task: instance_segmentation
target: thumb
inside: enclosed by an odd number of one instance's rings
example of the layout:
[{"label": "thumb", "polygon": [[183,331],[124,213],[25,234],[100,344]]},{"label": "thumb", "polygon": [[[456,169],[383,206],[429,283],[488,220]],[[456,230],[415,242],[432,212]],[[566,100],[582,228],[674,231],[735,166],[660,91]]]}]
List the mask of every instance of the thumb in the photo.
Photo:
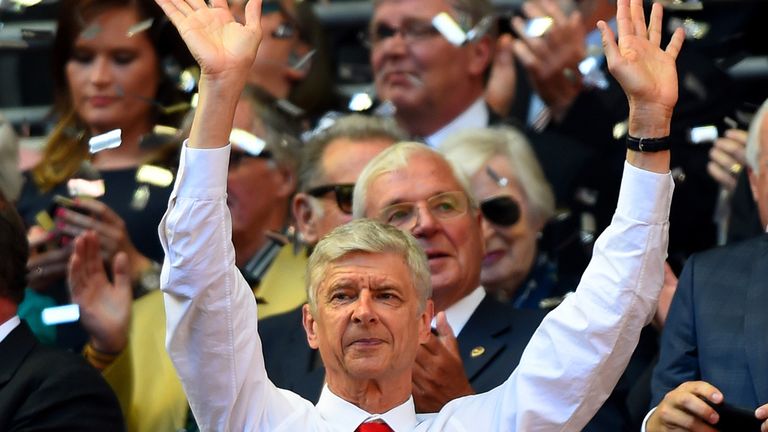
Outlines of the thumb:
[{"label": "thumb", "polygon": [[454,333],[447,320],[446,316],[444,312],[439,312],[436,317],[436,327],[441,340],[445,338],[450,339],[455,339]]},{"label": "thumb", "polygon": [[124,252],[118,252],[113,259],[113,270],[114,286],[119,290],[124,290],[131,291],[131,279],[127,254]]}]

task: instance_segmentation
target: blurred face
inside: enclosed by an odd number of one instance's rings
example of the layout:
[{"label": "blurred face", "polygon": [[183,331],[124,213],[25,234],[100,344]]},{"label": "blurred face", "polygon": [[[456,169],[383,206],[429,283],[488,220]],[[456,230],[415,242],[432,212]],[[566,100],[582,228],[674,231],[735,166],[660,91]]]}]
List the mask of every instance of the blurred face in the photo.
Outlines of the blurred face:
[{"label": "blurred face", "polygon": [[[493,290],[500,289],[515,290],[527,276],[533,264],[537,251],[537,234],[541,227],[532,220],[527,198],[521,186],[517,183],[515,174],[512,170],[506,158],[502,156],[493,156],[470,180],[471,188],[478,202],[494,197],[509,196],[517,202],[520,208],[520,219],[511,226],[498,225],[483,219],[483,231],[485,242],[485,253],[482,263],[481,281],[486,288]],[[499,176],[507,178],[509,182],[507,186],[500,186],[486,172],[485,166],[489,166]]]},{"label": "blurred face", "polygon": [[[310,187],[337,184],[354,184],[362,171],[369,161],[393,143],[390,139],[372,139],[352,141],[344,137],[331,142],[326,148],[321,159],[323,179]],[[351,214],[343,212],[338,206],[333,191],[322,196],[315,198],[320,206],[322,215],[312,220],[313,240],[316,235],[315,242],[336,227],[349,222],[352,218]]]},{"label": "blurred face", "polygon": [[761,171],[756,175],[751,170],[749,174],[750,183],[754,198],[758,207],[761,223],[764,229],[768,224],[768,115],[762,121],[761,127],[760,148],[758,163]]},{"label": "blurred face", "polygon": [[100,30],[93,35],[79,36],[74,42],[72,56],[66,64],[66,77],[73,105],[78,115],[89,127],[93,133],[101,133],[118,128],[127,129],[141,125],[147,128],[151,127],[152,105],[146,101],[155,99],[159,81],[157,56],[151,42],[144,31],[128,38],[127,31],[141,20],[132,8],[114,8],[101,13],[87,26],[96,25]]},{"label": "blurred face", "polygon": [[411,29],[412,36],[407,42],[403,37],[402,32],[376,42],[372,36],[371,59],[377,93],[382,100],[389,100],[400,110],[444,109],[446,103],[469,78],[471,65],[469,47],[456,48],[436,32],[428,32],[432,18],[440,12],[452,12],[445,0],[389,0],[381,3],[375,10],[369,28],[370,35],[383,34],[380,29]]},{"label": "blurred face", "polygon": [[339,377],[365,380],[395,378],[410,373],[418,347],[428,337],[431,318],[430,307],[419,312],[418,299],[407,264],[402,258],[394,254],[351,253],[327,266],[324,279],[316,287],[317,306],[314,314],[305,304],[304,323],[310,346],[319,350],[327,371],[328,384],[334,388]]},{"label": "blurred face", "polygon": [[440,156],[430,153],[425,152],[412,155],[406,167],[380,176],[373,180],[366,192],[365,216],[378,219],[384,209],[395,204],[407,202],[414,202],[418,211],[418,220],[410,229],[411,234],[417,239],[427,254],[430,270],[436,313],[443,310],[465,296],[479,285],[480,266],[483,248],[479,214],[470,209],[455,217],[443,219],[438,216],[439,209],[430,206],[427,200],[447,192],[463,191],[461,185],[455,178],[448,164]]},{"label": "blurred face", "polygon": [[[264,11],[260,21],[263,33],[263,38],[249,76],[249,82],[263,88],[277,98],[287,98],[294,83],[303,79],[306,74],[306,69],[296,69],[291,67],[312,48],[299,39],[299,32],[294,23],[277,8],[278,2],[265,2],[263,9]],[[242,23],[244,19],[244,2],[233,2],[231,9],[236,19]],[[293,8],[293,3],[288,1],[281,1],[286,7]]]},{"label": "blurred face", "polygon": [[[252,157],[233,145],[227,179],[227,202],[232,218],[233,235],[236,240],[246,236],[261,236],[263,232],[253,227],[261,227],[268,223],[277,205],[287,209],[287,194],[290,189],[286,184],[287,180],[276,167],[271,159]],[[250,103],[241,99],[236,108],[235,119],[232,127],[243,129],[263,138],[265,134],[263,127],[257,119]]]}]

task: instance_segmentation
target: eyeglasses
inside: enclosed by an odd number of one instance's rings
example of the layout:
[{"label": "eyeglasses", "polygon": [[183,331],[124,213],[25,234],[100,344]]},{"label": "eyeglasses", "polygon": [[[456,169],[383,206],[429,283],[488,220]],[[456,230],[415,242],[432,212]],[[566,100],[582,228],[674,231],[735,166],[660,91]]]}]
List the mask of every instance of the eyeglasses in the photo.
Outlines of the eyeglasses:
[{"label": "eyeglasses", "polygon": [[243,151],[239,151],[234,148],[232,148],[230,152],[229,163],[229,170],[233,169],[238,168],[244,159],[248,158],[269,160],[272,159],[272,153],[268,150],[263,150],[258,154],[251,154]]},{"label": "eyeglasses", "polygon": [[511,196],[498,196],[484,200],[480,204],[481,212],[486,220],[496,225],[507,227],[514,225],[520,220],[520,208],[518,203]]},{"label": "eyeglasses", "polygon": [[399,29],[383,23],[378,23],[374,25],[364,37],[363,41],[369,48],[378,46],[386,40],[398,34],[402,37],[405,42],[409,44],[420,41],[439,35],[439,31],[434,27],[430,21],[412,20],[406,20]]},{"label": "eyeglasses", "polygon": [[[469,206],[469,201],[465,193],[458,191],[451,191],[438,194],[431,197],[426,200],[426,207],[431,216],[437,219],[445,220],[457,217],[466,213]],[[418,208],[419,202],[402,202],[385,207],[379,213],[377,219],[381,222],[389,224],[404,230],[409,230],[416,226],[420,219],[420,212]]]},{"label": "eyeglasses", "polygon": [[328,185],[324,185],[309,189],[306,193],[311,196],[319,198],[330,192],[334,193],[337,206],[343,213],[350,214],[352,213],[352,203],[354,187],[354,184],[330,184]]}]

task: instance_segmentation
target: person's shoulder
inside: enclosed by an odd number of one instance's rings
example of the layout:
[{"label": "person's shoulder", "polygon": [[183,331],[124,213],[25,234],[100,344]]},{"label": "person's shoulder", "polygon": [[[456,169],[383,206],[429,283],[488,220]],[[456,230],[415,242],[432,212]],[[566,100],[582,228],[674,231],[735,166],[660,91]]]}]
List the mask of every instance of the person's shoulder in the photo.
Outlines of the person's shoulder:
[{"label": "person's shoulder", "polygon": [[768,234],[762,234],[752,238],[707,250],[692,255],[691,259],[693,259],[698,263],[721,263],[725,260],[732,261],[743,264],[749,264],[752,260],[743,258],[748,257],[758,256],[755,252],[768,247]]}]

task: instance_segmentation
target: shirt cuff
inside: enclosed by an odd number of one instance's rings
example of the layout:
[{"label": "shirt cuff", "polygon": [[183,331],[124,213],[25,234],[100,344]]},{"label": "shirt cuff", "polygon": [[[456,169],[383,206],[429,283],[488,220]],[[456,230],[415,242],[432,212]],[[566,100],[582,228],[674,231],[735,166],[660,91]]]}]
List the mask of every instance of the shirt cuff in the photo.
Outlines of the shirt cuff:
[{"label": "shirt cuff", "polygon": [[667,222],[669,218],[670,204],[674,188],[674,184],[671,173],[660,174],[641,169],[625,162],[623,175],[616,213],[633,220],[653,224],[661,224]]},{"label": "shirt cuff", "polygon": [[643,420],[641,428],[641,432],[646,432],[647,430],[647,424],[651,416],[655,411],[657,407],[653,407],[647,414]]},{"label": "shirt cuff", "polygon": [[186,198],[211,199],[222,196],[226,191],[229,158],[231,146],[228,144],[223,147],[211,149],[189,148],[186,139],[182,146],[178,172],[174,195]]}]

